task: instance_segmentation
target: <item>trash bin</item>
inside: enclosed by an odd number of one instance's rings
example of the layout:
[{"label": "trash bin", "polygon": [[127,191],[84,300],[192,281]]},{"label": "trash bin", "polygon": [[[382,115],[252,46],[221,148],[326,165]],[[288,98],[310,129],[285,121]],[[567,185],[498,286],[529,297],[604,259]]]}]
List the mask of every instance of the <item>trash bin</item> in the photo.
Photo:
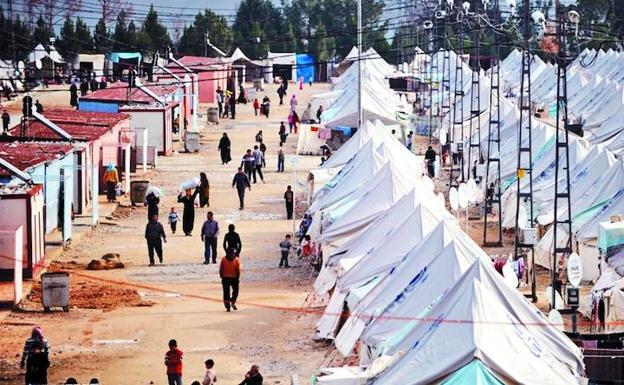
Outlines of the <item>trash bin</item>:
[{"label": "trash bin", "polygon": [[54,273],[44,273],[42,276],[42,303],[45,311],[50,311],[50,308],[55,307],[61,307],[65,313],[69,311],[70,296],[69,273],[63,272],[56,272]]},{"label": "trash bin", "polygon": [[214,107],[209,107],[207,110],[207,121],[211,123],[219,124],[219,117],[218,108]]},{"label": "trash bin", "polygon": [[130,196],[132,205],[139,205],[144,203],[146,195],[146,192],[149,187],[149,181],[131,181],[130,186],[131,192]]},{"label": "trash bin", "polygon": [[200,137],[198,132],[187,131],[185,135],[185,148],[187,152],[197,152],[199,151],[199,147]]}]

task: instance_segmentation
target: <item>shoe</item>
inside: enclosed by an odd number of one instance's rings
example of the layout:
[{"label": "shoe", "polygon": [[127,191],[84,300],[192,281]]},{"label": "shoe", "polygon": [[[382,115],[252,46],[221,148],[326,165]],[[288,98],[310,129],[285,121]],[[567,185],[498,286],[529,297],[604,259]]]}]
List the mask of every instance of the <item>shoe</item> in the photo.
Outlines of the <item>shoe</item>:
[{"label": "shoe", "polygon": [[263,180],[262,178],[262,183],[265,184],[264,178]]},{"label": "shoe", "polygon": [[226,308],[226,312],[230,312],[230,308]]},{"label": "shoe", "polygon": [[160,259],[160,264],[163,264],[163,259]]},{"label": "shoe", "polygon": [[150,263],[149,266],[154,266],[154,263]]},{"label": "shoe", "polygon": [[235,304],[233,303],[232,302],[231,306],[233,310],[238,310]]},{"label": "shoe", "polygon": [[203,263],[204,265],[208,265],[210,263],[208,261],[204,261]]}]

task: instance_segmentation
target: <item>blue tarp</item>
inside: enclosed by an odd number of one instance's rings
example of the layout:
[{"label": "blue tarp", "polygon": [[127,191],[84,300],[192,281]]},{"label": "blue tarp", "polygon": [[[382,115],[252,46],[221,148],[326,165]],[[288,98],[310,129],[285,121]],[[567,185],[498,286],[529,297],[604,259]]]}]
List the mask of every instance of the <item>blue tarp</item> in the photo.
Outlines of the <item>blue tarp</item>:
[{"label": "blue tarp", "polygon": [[303,78],[304,82],[310,82],[315,80],[315,60],[313,56],[309,54],[296,54],[296,70],[297,80]]},{"label": "blue tarp", "polygon": [[119,112],[119,104],[115,103],[107,103],[95,101],[83,100],[79,100],[79,111],[94,112],[117,113]]},{"label": "blue tarp", "polygon": [[112,52],[107,55],[109,60],[110,60],[115,63],[119,63],[120,59],[124,59],[127,60],[132,59],[136,59],[140,62],[142,58],[141,54],[137,52]]},{"label": "blue tarp", "polygon": [[474,361],[460,369],[453,374],[440,385],[463,385],[467,384],[478,385],[505,385],[480,361],[476,359]]}]

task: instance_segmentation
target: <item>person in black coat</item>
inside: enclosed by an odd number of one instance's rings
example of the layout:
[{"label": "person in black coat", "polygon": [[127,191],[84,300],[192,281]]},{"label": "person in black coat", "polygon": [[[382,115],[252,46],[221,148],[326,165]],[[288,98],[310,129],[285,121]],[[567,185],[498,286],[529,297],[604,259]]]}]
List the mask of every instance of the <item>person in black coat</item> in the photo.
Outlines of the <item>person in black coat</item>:
[{"label": "person in black coat", "polygon": [[43,346],[40,342],[37,342],[33,345],[33,349],[26,362],[25,385],[43,385],[48,384],[47,375],[47,371],[50,365],[48,354],[47,352],[43,351]]},{"label": "person in black coat", "polygon": [[152,218],[153,214],[158,216],[159,212],[159,208],[158,207],[160,200],[153,192],[151,192],[146,196],[145,200],[145,204],[148,208],[148,214],[147,212],[148,220],[148,221]]},{"label": "person in black coat", "polygon": [[88,93],[89,88],[89,84],[87,80],[82,80],[80,87],[81,96],[86,96]]},{"label": "person in black coat", "polygon": [[223,241],[223,247],[226,254],[230,249],[234,249],[238,252],[235,254],[239,255],[242,248],[242,243],[239,234],[235,230],[235,225],[231,223],[228,227],[228,233],[225,234]]},{"label": "person in black coat", "polygon": [[231,143],[229,138],[227,135],[227,133],[223,133],[223,136],[220,141],[218,147],[221,156],[222,164],[226,164],[230,162],[232,158],[231,157]]},{"label": "person in black coat", "polygon": [[71,106],[76,107],[78,106],[78,88],[75,83],[72,82],[70,86],[70,104]]},{"label": "person in black coat", "polygon": [[245,378],[239,385],[262,385],[263,383],[263,378],[261,374],[259,373],[259,369],[258,365],[252,365],[251,369],[246,373]]},{"label": "person in black coat", "polygon": [[186,189],[185,195],[180,194],[177,199],[179,203],[183,203],[184,207],[183,212],[183,231],[185,234],[185,236],[191,236],[194,225],[194,205],[195,199],[199,192],[199,188],[194,190],[194,193],[192,189]]}]

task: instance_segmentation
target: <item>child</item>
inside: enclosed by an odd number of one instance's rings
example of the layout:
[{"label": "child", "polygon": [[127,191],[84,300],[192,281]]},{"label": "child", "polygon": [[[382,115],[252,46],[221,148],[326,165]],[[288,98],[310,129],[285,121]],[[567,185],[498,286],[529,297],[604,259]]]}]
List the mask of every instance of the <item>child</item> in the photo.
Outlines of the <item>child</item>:
[{"label": "child", "polygon": [[281,252],[281,257],[280,261],[279,266],[280,267],[284,266],[285,268],[289,268],[288,259],[289,253],[292,246],[291,241],[291,236],[290,234],[286,234],[284,240],[279,243],[279,245]]},{"label": "child", "polygon": [[213,368],[214,368],[214,361],[211,359],[209,359],[205,361],[205,366],[207,370],[203,381],[201,385],[213,385],[217,382],[216,374]]},{"label": "child", "polygon": [[257,98],[255,98],[253,102],[253,109],[254,107],[255,116],[258,116],[258,111],[260,107],[259,102]]},{"label": "child", "polygon": [[169,223],[173,234],[177,233],[176,232],[177,223],[179,219],[178,215],[174,206],[173,208],[172,206],[171,211],[168,216],[168,221]]},{"label": "child", "polygon": [[310,235],[305,235],[302,244],[302,252],[301,257],[303,258],[307,258],[311,256],[312,254],[312,244]]}]

